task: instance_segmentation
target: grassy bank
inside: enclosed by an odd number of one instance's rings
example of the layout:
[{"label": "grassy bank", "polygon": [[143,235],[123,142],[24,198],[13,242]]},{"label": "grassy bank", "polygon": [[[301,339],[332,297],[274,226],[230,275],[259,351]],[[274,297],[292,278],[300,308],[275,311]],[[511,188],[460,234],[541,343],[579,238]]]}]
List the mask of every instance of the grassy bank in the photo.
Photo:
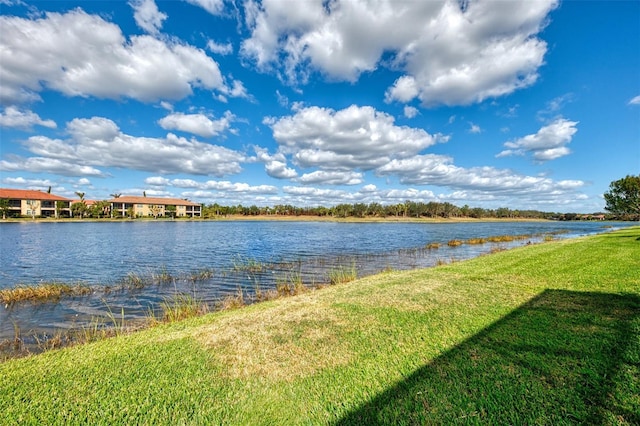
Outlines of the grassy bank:
[{"label": "grassy bank", "polygon": [[235,311],[221,312],[124,336],[0,364],[0,414],[8,424],[429,424],[472,423],[495,424],[639,424],[640,416],[640,227],[609,234],[534,245],[426,270],[387,273],[289,298],[266,302]]}]

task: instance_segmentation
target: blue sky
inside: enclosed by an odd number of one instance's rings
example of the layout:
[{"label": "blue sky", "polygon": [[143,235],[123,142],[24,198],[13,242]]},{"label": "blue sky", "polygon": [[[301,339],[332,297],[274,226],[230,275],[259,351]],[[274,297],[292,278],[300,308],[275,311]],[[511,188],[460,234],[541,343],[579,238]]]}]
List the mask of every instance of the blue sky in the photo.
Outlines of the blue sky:
[{"label": "blue sky", "polygon": [[612,180],[640,172],[640,1],[454,1],[276,0],[262,1],[190,0],[81,1],[77,2],[0,0],[0,187],[41,189],[72,198],[77,190],[90,199],[107,199],[112,194],[179,197],[208,204],[328,206],[344,203],[448,202],[461,206],[571,212],[603,211],[603,195]]}]

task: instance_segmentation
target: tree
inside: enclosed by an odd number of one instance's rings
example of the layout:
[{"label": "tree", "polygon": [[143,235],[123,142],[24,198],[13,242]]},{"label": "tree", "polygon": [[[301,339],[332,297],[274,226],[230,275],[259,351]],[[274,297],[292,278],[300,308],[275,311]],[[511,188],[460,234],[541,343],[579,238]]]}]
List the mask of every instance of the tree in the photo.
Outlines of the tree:
[{"label": "tree", "polygon": [[105,200],[101,200],[103,201],[99,201],[95,202],[91,210],[92,215],[96,216],[100,218],[101,218],[107,215],[110,209],[110,203]]},{"label": "tree", "polygon": [[75,202],[70,206],[73,216],[83,218],[86,214],[88,210],[86,204],[83,202]]},{"label": "tree", "polygon": [[606,210],[619,216],[630,216],[637,219],[640,218],[640,176],[627,175],[626,177],[610,183],[609,191],[604,193],[604,198],[606,202]]},{"label": "tree", "polygon": [[165,209],[166,212],[169,213],[172,219],[175,218],[177,207],[174,205],[167,205]]},{"label": "tree", "polygon": [[156,220],[162,211],[162,206],[153,204],[155,205],[149,205],[149,210],[152,216],[153,216]]},{"label": "tree", "polygon": [[0,199],[0,211],[2,214],[2,219],[5,220],[10,211],[10,204],[9,199]]}]

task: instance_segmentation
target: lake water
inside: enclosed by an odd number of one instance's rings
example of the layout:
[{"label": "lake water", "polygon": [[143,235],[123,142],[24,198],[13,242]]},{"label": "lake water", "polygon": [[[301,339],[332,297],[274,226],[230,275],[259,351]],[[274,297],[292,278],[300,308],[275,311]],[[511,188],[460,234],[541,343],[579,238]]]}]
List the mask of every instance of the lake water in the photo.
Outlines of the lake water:
[{"label": "lake water", "polygon": [[[300,276],[306,285],[326,283],[330,271],[340,267],[356,268],[359,277],[390,269],[409,269],[433,266],[439,262],[471,258],[498,248],[507,248],[542,240],[545,234],[555,233],[555,238],[566,238],[602,232],[627,225],[623,223],[595,222],[550,222],[425,223],[360,223],[249,221],[125,221],[100,223],[26,222],[0,224],[0,289],[25,284],[31,285],[43,282],[81,283],[95,288],[91,295],[65,298],[47,303],[19,303],[0,307],[0,340],[13,337],[16,325],[25,334],[51,335],[57,330],[84,326],[112,311],[119,314],[124,310],[126,318],[144,317],[165,298],[180,293],[189,293],[210,304],[241,289],[249,298],[256,288],[269,289],[293,274]],[[501,235],[524,235],[536,236],[510,243],[465,244],[458,247],[448,247],[447,242],[454,239],[463,240]],[[132,277],[144,282],[143,288],[131,288]],[[441,243],[437,250],[424,249],[428,243]]]}]

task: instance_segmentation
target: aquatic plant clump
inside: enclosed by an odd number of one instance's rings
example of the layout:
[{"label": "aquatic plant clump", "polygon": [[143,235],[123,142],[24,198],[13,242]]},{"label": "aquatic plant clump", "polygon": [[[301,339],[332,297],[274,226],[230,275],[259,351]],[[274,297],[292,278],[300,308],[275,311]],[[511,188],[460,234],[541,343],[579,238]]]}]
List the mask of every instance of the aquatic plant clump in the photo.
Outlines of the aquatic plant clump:
[{"label": "aquatic plant clump", "polygon": [[84,295],[89,294],[93,291],[91,287],[83,284],[72,285],[68,284],[52,282],[53,283],[42,283],[34,286],[24,285],[20,285],[13,288],[0,290],[0,303],[7,305],[24,301],[36,301],[60,298],[61,296],[78,295]]},{"label": "aquatic plant clump", "polygon": [[349,282],[353,281],[357,279],[357,271],[355,263],[348,267],[342,266],[331,270],[328,272],[329,282],[332,285],[340,284]]}]

